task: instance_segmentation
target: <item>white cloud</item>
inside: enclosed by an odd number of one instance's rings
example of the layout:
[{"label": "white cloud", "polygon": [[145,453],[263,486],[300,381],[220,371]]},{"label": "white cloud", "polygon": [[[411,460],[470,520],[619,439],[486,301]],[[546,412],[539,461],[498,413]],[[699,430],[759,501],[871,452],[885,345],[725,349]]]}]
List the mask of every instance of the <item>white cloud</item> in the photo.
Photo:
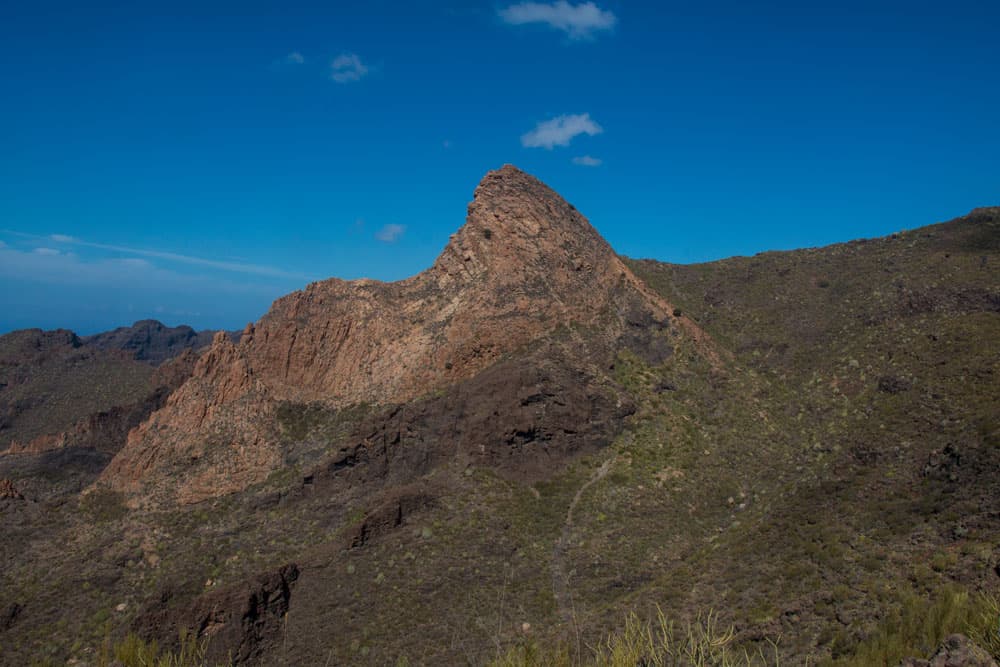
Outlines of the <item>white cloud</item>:
[{"label": "white cloud", "polygon": [[331,62],[331,78],[338,83],[346,83],[358,81],[369,73],[369,69],[361,60],[357,54],[349,53],[345,53],[340,55]]},{"label": "white cloud", "polygon": [[572,158],[572,163],[576,165],[590,167],[596,167],[602,165],[602,160],[588,155],[580,156]]},{"label": "white cloud", "polygon": [[[28,239],[39,241],[52,240],[58,236],[62,242],[81,247],[91,248],[125,254],[164,260],[225,271],[296,280],[313,280],[315,277],[269,266],[209,259],[176,253],[85,241],[79,238],[56,234],[41,236],[9,230],[3,230],[4,232]],[[35,255],[60,255],[60,251],[52,248],[39,247],[34,250]],[[72,253],[61,253],[65,256],[72,256]]]},{"label": "white cloud", "polygon": [[71,243],[77,240],[73,237],[68,235],[60,234],[52,234],[48,237],[54,241],[64,243]]},{"label": "white cloud", "polygon": [[293,51],[284,56],[272,61],[270,68],[273,71],[294,67],[305,64],[306,59],[302,53],[297,51]]},{"label": "white cloud", "polygon": [[375,238],[380,241],[387,243],[394,243],[402,237],[406,229],[405,225],[395,224],[388,224],[383,227],[375,234]]},{"label": "white cloud", "polygon": [[513,25],[540,23],[564,32],[572,39],[586,39],[592,37],[594,32],[612,29],[618,20],[611,11],[603,10],[593,2],[586,2],[575,5],[563,0],[559,0],[551,3],[522,2],[497,11],[504,22]]},{"label": "white cloud", "polygon": [[561,115],[547,121],[539,122],[533,130],[521,136],[521,144],[526,147],[540,147],[550,150],[556,146],[568,146],[574,137],[583,134],[593,136],[602,133],[603,129],[589,117],[589,113],[570,115]]},{"label": "white cloud", "polygon": [[[0,281],[10,280],[53,285],[66,285],[75,288],[86,286],[117,289],[128,288],[172,291],[178,289],[201,295],[212,292],[251,294],[259,293],[274,296],[274,286],[256,283],[246,278],[230,280],[221,277],[181,273],[158,267],[144,259],[128,258],[85,260],[72,253],[61,253],[52,249],[35,249],[29,252],[5,247],[0,249]],[[50,250],[43,253],[37,250]]]}]

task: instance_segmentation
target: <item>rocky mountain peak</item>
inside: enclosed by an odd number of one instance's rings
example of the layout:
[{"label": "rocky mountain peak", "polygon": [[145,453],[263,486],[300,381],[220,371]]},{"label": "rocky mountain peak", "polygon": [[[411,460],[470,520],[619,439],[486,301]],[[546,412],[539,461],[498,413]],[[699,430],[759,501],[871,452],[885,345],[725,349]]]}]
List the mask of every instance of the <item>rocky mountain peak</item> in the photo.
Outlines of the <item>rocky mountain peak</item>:
[{"label": "rocky mountain peak", "polygon": [[506,165],[500,169],[487,173],[475,190],[473,200],[469,205],[466,224],[454,234],[432,269],[444,287],[457,279],[481,278],[486,276],[505,284],[523,281],[525,277],[540,271],[550,275],[554,271],[582,271],[614,260],[615,253],[588,221],[574,207],[541,181],[511,165]]},{"label": "rocky mountain peak", "polygon": [[456,232],[431,268],[407,280],[396,282],[324,280],[278,300],[261,320],[247,328],[238,344],[219,333],[195,369],[194,374],[149,421],[130,435],[128,444],[105,471],[105,481],[118,488],[139,490],[149,479],[167,482],[156,470],[185,459],[188,479],[170,483],[181,502],[194,501],[240,489],[263,478],[281,458],[273,442],[273,407],[280,404],[322,404],[333,410],[359,404],[382,405],[403,403],[474,376],[503,358],[569,324],[595,327],[602,341],[616,341],[626,330],[652,323],[664,328],[672,308],[642,284],[580,213],[545,184],[509,164],[486,175],[476,189],[463,227]]}]

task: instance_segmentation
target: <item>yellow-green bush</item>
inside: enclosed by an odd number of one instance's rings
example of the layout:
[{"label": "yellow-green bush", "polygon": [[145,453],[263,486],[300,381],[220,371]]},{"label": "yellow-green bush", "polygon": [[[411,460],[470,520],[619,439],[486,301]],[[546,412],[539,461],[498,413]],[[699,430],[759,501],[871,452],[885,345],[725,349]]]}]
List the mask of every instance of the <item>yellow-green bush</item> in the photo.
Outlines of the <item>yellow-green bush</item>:
[{"label": "yellow-green bush", "polygon": [[490,663],[490,667],[573,667],[577,665],[588,667],[670,667],[683,665],[693,667],[734,667],[760,665],[778,665],[776,646],[773,657],[765,656],[763,651],[750,653],[733,648],[734,632],[732,628],[720,626],[717,616],[711,612],[693,622],[678,626],[666,618],[662,610],[658,610],[656,621],[644,621],[634,613],[627,615],[624,629],[610,635],[587,656],[574,660],[566,646],[547,649],[531,644],[515,647]]},{"label": "yellow-green bush", "polygon": [[1000,600],[988,594],[972,594],[953,586],[946,586],[930,601],[916,595],[907,596],[898,611],[890,615],[869,638],[860,644],[852,654],[828,663],[837,667],[857,667],[896,666],[906,657],[929,657],[949,634],[963,633],[995,657],[1000,657]]},{"label": "yellow-green bush", "polygon": [[157,641],[146,642],[134,634],[130,634],[112,646],[110,639],[106,640],[97,661],[97,667],[107,667],[116,660],[128,667],[206,667],[205,654],[205,644],[199,641],[192,635],[182,635],[179,652],[161,652]]}]

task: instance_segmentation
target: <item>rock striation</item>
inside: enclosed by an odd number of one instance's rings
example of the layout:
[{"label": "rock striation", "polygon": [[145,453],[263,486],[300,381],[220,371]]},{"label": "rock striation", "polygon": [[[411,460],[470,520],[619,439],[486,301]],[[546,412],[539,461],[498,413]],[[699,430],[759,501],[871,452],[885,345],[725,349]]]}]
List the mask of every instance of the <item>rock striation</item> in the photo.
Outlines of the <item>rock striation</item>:
[{"label": "rock striation", "polygon": [[535,178],[509,165],[487,174],[476,189],[464,224],[428,270],[400,282],[324,280],[277,300],[261,321],[247,326],[238,344],[221,331],[194,368],[193,377],[173,393],[165,406],[129,435],[128,442],[102,476],[101,483],[132,494],[155,489],[184,504],[243,489],[282,464],[274,417],[275,405],[286,402],[341,408],[358,404],[387,405],[404,403],[471,377],[510,354],[562,327],[583,328],[591,335],[611,342],[624,334],[630,323],[659,323],[693,339],[711,355],[710,343],[692,322],[671,317],[674,309],[637,279],[588,221],[571,205]]}]

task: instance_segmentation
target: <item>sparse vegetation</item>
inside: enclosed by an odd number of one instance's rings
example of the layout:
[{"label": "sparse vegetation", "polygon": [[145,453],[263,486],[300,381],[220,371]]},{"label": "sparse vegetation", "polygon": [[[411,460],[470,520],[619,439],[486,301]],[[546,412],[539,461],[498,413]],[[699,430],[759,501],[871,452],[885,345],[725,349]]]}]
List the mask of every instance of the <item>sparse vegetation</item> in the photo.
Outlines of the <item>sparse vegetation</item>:
[{"label": "sparse vegetation", "polygon": [[132,633],[112,645],[110,639],[106,640],[97,659],[95,667],[112,667],[116,661],[125,667],[207,667],[206,657],[206,646],[204,641],[199,642],[194,636],[182,634],[180,638],[180,648],[176,651],[162,651],[156,641],[147,642]]},{"label": "sparse vegetation", "polygon": [[505,654],[489,663],[489,667],[634,667],[638,665],[649,667],[730,667],[778,665],[777,644],[771,644],[772,652],[761,648],[754,651],[740,649],[734,646],[735,630],[721,624],[716,613],[709,612],[689,623],[678,625],[668,619],[662,610],[658,608],[655,620],[643,620],[633,612],[626,617],[624,629],[609,635],[587,655],[574,656],[568,645],[562,644],[552,647],[541,647],[535,642],[525,642],[508,650]]},{"label": "sparse vegetation", "polygon": [[[0,589],[17,607],[0,639],[12,661],[94,659],[108,623],[117,631],[141,626],[143,612],[167,596],[174,608],[227,591],[291,561],[305,566],[280,632],[261,639],[265,664],[392,664],[406,655],[413,664],[604,666],[659,660],[684,665],[705,644],[732,664],[891,665],[905,654],[927,658],[947,632],[961,631],[997,656],[997,468],[1000,464],[1000,378],[993,341],[1000,339],[1000,288],[992,255],[986,269],[979,256],[1000,246],[966,252],[970,236],[1000,238],[994,222],[961,221],[881,240],[687,266],[631,262],[641,277],[733,355],[715,367],[682,337],[659,364],[625,344],[607,359],[596,382],[634,408],[612,441],[551,464],[533,478],[518,478],[469,451],[422,470],[436,501],[401,515],[362,546],[352,547],[345,538],[405,477],[383,477],[368,462],[331,471],[332,455],[374,433],[356,425],[379,422],[377,408],[362,406],[335,411],[318,404],[282,403],[274,425],[283,459],[271,476],[238,494],[185,507],[129,511],[118,495],[95,490],[78,504],[70,493],[45,502],[11,504],[0,515]],[[370,440],[417,468],[427,413],[417,411]],[[626,610],[651,610],[658,602],[675,619],[695,618],[710,604],[720,615],[671,626],[661,617],[632,616],[616,630]],[[576,353],[594,332],[567,328],[560,344]],[[39,475],[26,485],[9,466],[5,474],[29,497],[47,481]],[[164,655],[134,639],[132,655]],[[666,317],[654,334],[683,324]],[[454,397],[441,387],[426,399]],[[525,439],[525,452],[547,443]],[[484,431],[481,445],[496,445]]]},{"label": "sparse vegetation", "polygon": [[889,615],[867,639],[850,649],[847,656],[827,662],[828,667],[857,667],[894,666],[907,657],[925,657],[931,655],[947,636],[954,633],[964,634],[995,658],[1000,658],[1000,600],[992,595],[980,593],[972,594],[953,585],[943,587],[931,600],[912,594],[905,597],[897,610],[892,611]]}]

